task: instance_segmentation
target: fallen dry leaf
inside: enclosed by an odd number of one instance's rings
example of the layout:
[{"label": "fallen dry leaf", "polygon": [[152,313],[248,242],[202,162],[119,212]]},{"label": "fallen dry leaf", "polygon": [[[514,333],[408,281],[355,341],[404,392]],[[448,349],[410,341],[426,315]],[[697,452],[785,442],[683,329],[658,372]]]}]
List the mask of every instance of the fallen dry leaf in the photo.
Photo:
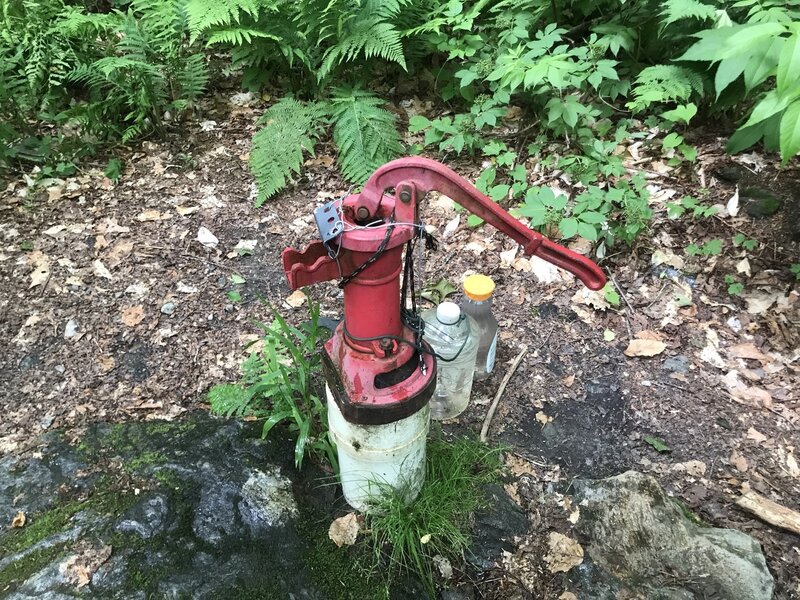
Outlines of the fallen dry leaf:
[{"label": "fallen dry leaf", "polygon": [[549,570],[553,573],[562,572],[566,572],[583,562],[584,555],[584,551],[582,547],[577,541],[557,532],[550,532],[548,540],[549,550],[548,554],[544,556],[544,560],[547,564]]},{"label": "fallen dry leaf", "polygon": [[113,276],[100,259],[96,259],[92,264],[95,275],[109,280],[113,279]]},{"label": "fallen dry leaf", "polygon": [[565,387],[570,388],[574,383],[575,379],[575,375],[571,374],[563,379],[562,383]]},{"label": "fallen dry leaf", "polygon": [[297,308],[303,305],[306,301],[306,295],[300,290],[296,290],[290,295],[285,299],[286,304],[293,308]]},{"label": "fallen dry leaf", "polygon": [[535,416],[536,420],[544,425],[545,425],[553,421],[552,417],[547,415],[543,412],[542,411],[538,411]]},{"label": "fallen dry leaf", "polygon": [[216,248],[219,242],[218,238],[207,228],[201,226],[198,231],[196,239],[200,242],[203,246],[211,248]]},{"label": "fallen dry leaf", "polygon": [[666,349],[666,345],[662,342],[658,340],[646,339],[637,339],[630,340],[630,342],[624,353],[625,355],[631,357],[651,357],[660,354]]},{"label": "fallen dry leaf", "polygon": [[735,450],[733,450],[729,458],[728,462],[733,466],[740,472],[747,472],[749,467],[748,462],[745,457],[741,455]]},{"label": "fallen dry leaf", "polygon": [[27,520],[26,515],[23,511],[18,511],[12,520],[11,525],[12,528],[23,528],[25,525]]},{"label": "fallen dry leaf", "polygon": [[31,284],[30,282],[29,289],[43,284],[50,278],[50,267],[49,258],[40,251],[37,250],[32,252],[28,255],[28,262],[34,267],[30,274]]},{"label": "fallen dry leaf", "polygon": [[671,468],[675,471],[684,472],[688,475],[696,477],[704,476],[707,468],[704,462],[697,460],[691,460],[684,462],[674,464]]},{"label": "fallen dry leaf", "polygon": [[739,190],[737,185],[734,193],[731,197],[726,204],[726,210],[728,214],[732,217],[737,217],[739,210]]},{"label": "fallen dry leaf", "polygon": [[750,427],[747,432],[746,438],[752,440],[758,442],[756,443],[761,443],[767,440],[767,436],[763,434],[754,428]]},{"label": "fallen dry leaf", "polygon": [[142,305],[136,305],[123,310],[121,319],[124,324],[129,327],[134,327],[140,323],[144,318],[144,310]]},{"label": "fallen dry leaf", "polygon": [[137,215],[137,220],[141,222],[156,221],[171,219],[171,215],[167,212],[162,213],[157,210],[145,210]]},{"label": "fallen dry leaf", "polygon": [[82,541],[76,549],[76,553],[65,560],[59,565],[59,570],[67,580],[78,588],[84,587],[90,583],[92,576],[99,567],[106,562],[111,555],[112,551],[112,546],[106,545],[96,548],[86,541]]},{"label": "fallen dry leaf", "polygon": [[746,343],[728,347],[726,351],[728,355],[734,358],[740,358],[756,360],[763,362],[770,362],[772,359],[768,356],[764,354],[751,343]]},{"label": "fallen dry leaf", "polygon": [[199,206],[176,206],[176,212],[181,216],[187,216],[196,212],[201,208]]},{"label": "fallen dry leaf", "polygon": [[336,519],[331,523],[328,533],[329,538],[339,547],[346,546],[352,546],[355,542],[360,529],[358,517],[353,511],[344,516]]}]

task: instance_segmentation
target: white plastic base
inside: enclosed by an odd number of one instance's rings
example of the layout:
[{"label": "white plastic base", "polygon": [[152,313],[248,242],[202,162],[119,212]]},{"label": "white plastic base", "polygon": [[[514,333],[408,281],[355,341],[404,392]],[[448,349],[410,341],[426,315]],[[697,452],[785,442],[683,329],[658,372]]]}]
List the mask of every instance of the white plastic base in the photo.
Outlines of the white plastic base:
[{"label": "white plastic base", "polygon": [[391,488],[403,494],[408,504],[415,499],[424,483],[425,471],[426,439],[430,423],[430,409],[427,404],[417,412],[399,421],[383,425],[360,425],[346,422],[326,385],[329,429],[331,436],[337,447],[341,481],[345,498],[349,505],[362,512],[369,512],[380,498]]}]

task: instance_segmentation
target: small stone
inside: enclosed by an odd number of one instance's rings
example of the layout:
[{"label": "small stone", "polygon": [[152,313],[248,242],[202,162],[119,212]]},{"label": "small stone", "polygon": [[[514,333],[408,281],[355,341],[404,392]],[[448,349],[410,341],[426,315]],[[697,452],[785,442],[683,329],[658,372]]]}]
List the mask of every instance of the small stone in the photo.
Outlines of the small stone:
[{"label": "small stone", "polygon": [[65,367],[63,364],[59,364],[54,367],[54,369],[55,371],[60,374],[64,374],[65,372]]},{"label": "small stone", "polygon": [[55,417],[51,415],[44,416],[46,417],[41,418],[39,424],[42,429],[48,429],[53,423],[55,419]]},{"label": "small stone", "polygon": [[777,196],[768,190],[761,188],[746,188],[740,191],[740,197],[745,213],[754,218],[765,218],[774,215],[780,208],[782,204],[782,200]]},{"label": "small stone", "polygon": [[688,357],[684,355],[678,355],[676,356],[668,357],[662,364],[662,369],[672,372],[678,372],[683,373],[688,372],[690,364]]},{"label": "small stone", "polygon": [[233,304],[232,304],[229,303],[224,306],[224,311],[229,313],[233,312],[235,308]]},{"label": "small stone", "polygon": [[745,173],[745,170],[740,166],[736,164],[732,164],[721,167],[715,171],[715,175],[722,180],[731,183],[737,183],[741,180]]},{"label": "small stone", "polygon": [[164,531],[169,513],[169,506],[167,498],[161,494],[157,494],[132,507],[115,527],[116,530],[125,533],[133,533],[144,539],[148,539]]},{"label": "small stone", "polygon": [[65,326],[64,335],[64,339],[71,339],[76,336],[80,328],[78,321],[74,319],[69,319]]},{"label": "small stone", "polygon": [[174,302],[167,302],[162,305],[162,306],[160,310],[161,313],[167,315],[172,315],[174,312],[176,307]]}]

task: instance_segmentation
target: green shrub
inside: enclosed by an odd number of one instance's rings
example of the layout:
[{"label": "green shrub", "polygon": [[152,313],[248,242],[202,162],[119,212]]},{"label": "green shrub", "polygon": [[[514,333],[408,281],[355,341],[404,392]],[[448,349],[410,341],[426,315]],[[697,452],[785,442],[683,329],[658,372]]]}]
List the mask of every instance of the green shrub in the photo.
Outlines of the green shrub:
[{"label": "green shrub", "polygon": [[265,438],[276,424],[285,423],[296,440],[294,459],[298,470],[307,453],[328,460],[334,471],[338,471],[336,451],[328,432],[326,405],[318,393],[318,378],[321,370],[320,345],[323,330],[318,326],[319,306],[309,298],[309,320],[299,327],[290,326],[273,308],[273,322],[269,325],[258,323],[264,334],[259,343],[263,346],[242,364],[242,378],[239,383],[214,385],[210,390],[208,396],[212,412],[226,416],[254,417],[264,421],[261,435]]}]

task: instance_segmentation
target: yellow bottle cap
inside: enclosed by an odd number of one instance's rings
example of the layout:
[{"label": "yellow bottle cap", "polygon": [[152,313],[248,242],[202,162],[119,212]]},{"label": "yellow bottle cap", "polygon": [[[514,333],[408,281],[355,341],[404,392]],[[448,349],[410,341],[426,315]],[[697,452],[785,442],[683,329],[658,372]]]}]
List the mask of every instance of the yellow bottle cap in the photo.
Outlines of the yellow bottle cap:
[{"label": "yellow bottle cap", "polygon": [[490,298],[495,288],[495,284],[490,277],[480,274],[475,274],[467,277],[463,284],[465,293],[467,297],[474,301],[484,301]]}]

